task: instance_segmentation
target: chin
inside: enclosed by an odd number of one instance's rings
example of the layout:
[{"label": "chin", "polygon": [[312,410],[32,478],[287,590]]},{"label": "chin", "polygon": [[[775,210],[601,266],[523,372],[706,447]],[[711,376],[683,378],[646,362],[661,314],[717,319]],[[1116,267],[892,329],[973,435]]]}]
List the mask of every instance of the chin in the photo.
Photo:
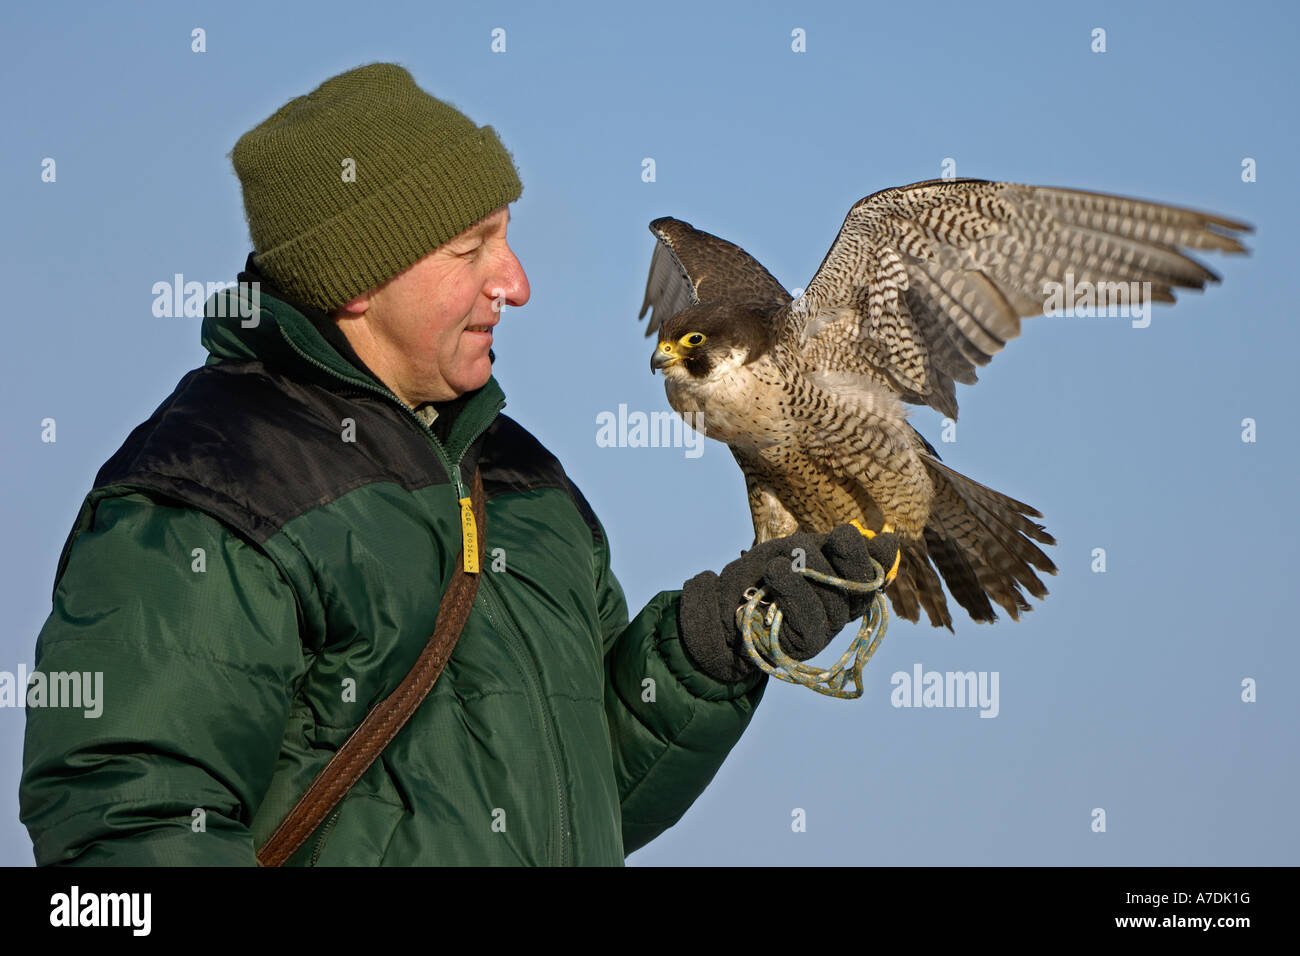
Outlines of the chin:
[{"label": "chin", "polygon": [[492,374],[492,364],[486,353],[481,360],[476,360],[459,374],[454,381],[448,382],[456,392],[458,396],[478,389],[487,384]]}]

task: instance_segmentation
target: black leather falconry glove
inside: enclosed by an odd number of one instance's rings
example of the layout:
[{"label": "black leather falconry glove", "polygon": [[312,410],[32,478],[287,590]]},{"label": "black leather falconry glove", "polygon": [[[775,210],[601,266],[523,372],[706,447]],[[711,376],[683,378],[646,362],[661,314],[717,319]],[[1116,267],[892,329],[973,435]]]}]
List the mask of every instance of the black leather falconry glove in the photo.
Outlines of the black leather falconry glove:
[{"label": "black leather falconry glove", "polygon": [[897,534],[878,534],[869,539],[847,523],[827,534],[797,533],[757,545],[723,568],[720,575],[706,570],[684,583],[679,612],[679,635],[689,657],[701,671],[721,681],[732,682],[746,678],[759,670],[748,657],[736,619],[736,609],[746,603],[745,591],[754,586],[767,589],[765,600],[776,602],[784,615],[780,635],[781,649],[800,662],[818,655],[849,622],[860,618],[869,610],[872,593],[853,593],[806,578],[795,570],[799,555],[796,549],[802,549],[803,567],[852,581],[869,582],[875,575],[869,559],[874,558],[889,576],[900,553]]}]

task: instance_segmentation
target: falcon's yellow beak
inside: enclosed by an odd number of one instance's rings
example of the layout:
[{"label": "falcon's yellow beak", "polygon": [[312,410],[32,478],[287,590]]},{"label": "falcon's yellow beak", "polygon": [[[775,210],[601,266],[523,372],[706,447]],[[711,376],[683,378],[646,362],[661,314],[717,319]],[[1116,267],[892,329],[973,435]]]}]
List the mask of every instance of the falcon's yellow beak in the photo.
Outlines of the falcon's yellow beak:
[{"label": "falcon's yellow beak", "polygon": [[683,359],[679,349],[671,341],[660,342],[652,356],[650,363],[652,374],[657,370],[661,370],[678,363]]}]

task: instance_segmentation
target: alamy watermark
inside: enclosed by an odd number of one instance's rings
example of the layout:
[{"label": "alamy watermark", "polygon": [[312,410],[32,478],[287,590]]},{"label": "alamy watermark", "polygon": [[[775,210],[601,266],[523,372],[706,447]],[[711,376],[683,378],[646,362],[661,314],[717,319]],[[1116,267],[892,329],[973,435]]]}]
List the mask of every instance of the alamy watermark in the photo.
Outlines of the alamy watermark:
[{"label": "alamy watermark", "polygon": [[22,707],[35,708],[50,707],[83,709],[83,717],[93,719],[101,716],[103,709],[103,672],[34,671],[29,676],[25,665],[19,664],[16,672],[0,671],[0,707]]},{"label": "alamy watermark", "polygon": [[1132,328],[1145,328],[1150,326],[1151,282],[1108,282],[1076,281],[1073,273],[1067,271],[1064,282],[1045,281],[1041,292],[1046,297],[1043,314],[1050,317],[1126,317],[1132,319]]},{"label": "alamy watermark", "polygon": [[152,894],[148,892],[83,892],[75,883],[67,893],[55,893],[50,899],[51,910],[49,920],[51,926],[71,928],[84,927],[113,927],[130,928],[134,936],[148,936],[151,931]]},{"label": "alamy watermark", "polygon": [[[240,318],[242,328],[254,328],[260,323],[260,282],[221,281],[215,282],[186,281],[183,273],[175,273],[171,282],[164,280],[153,283],[152,290],[153,297],[152,314],[158,318],[200,317]],[[218,294],[233,289],[235,294]]]},{"label": "alamy watermark", "polygon": [[999,672],[952,672],[924,671],[921,663],[915,663],[911,673],[897,670],[891,677],[891,705],[896,708],[924,707],[929,708],[980,708],[980,718],[995,718],[999,712]]},{"label": "alamy watermark", "polygon": [[596,415],[596,443],[598,447],[655,447],[685,448],[685,458],[700,458],[705,441],[703,412],[688,413],[684,416],[672,411],[629,411],[626,403],[620,403],[617,412],[603,411]]}]

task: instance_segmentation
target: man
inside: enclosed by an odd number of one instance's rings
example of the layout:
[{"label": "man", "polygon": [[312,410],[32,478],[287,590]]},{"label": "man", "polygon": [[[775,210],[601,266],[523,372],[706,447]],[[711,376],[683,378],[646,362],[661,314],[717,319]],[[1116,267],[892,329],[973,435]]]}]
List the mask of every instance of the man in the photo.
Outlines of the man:
[{"label": "man", "polygon": [[733,617],[747,587],[767,584],[788,605],[789,647],[803,659],[819,651],[866,603],[793,574],[789,552],[802,546],[810,566],[858,580],[872,577],[864,540],[850,528],[770,542],[723,569],[656,596],[630,623],[603,527],[556,459],[502,410],[503,392],[491,374],[491,347],[501,305],[523,306],[529,284],[507,241],[509,209],[522,187],[498,136],[420,90],[402,67],[375,63],[338,76],[291,102],[240,139],[232,154],[254,243],[242,283],[210,299],[201,337],[210,354],[100,470],[58,563],[53,610],[37,642],[37,670],[104,674],[102,715],[90,720],[79,709],[29,708],[20,808],[40,863],[254,865],[257,850],[367,713],[393,691],[425,647],[462,547],[460,500],[478,470],[486,496],[485,556],[475,603],[444,672],[407,724],[288,863],[297,865],[512,864],[615,864],[677,821],[710,780],[760,702],[766,677],[744,657]]}]

